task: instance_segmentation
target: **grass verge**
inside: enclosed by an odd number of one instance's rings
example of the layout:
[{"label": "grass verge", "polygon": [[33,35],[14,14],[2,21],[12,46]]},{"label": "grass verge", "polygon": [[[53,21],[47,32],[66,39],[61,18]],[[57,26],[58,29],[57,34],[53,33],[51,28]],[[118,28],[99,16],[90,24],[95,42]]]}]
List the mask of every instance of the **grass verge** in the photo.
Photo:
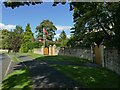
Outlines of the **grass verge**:
[{"label": "grass verge", "polygon": [[28,52],[30,53],[17,53],[20,55],[25,55],[30,57],[31,58],[38,58],[43,56],[39,54],[32,53]]},{"label": "grass verge", "polygon": [[38,60],[40,60],[50,62],[68,62],[76,64],[79,64],[89,62],[87,59],[80,58],[71,56],[65,56],[61,55],[57,55],[55,56],[44,56],[36,58]]},{"label": "grass verge", "polygon": [[90,88],[120,88],[119,83],[120,85],[120,76],[113,72],[103,68],[88,67],[78,66],[72,66],[68,65],[70,66],[56,65],[54,65],[52,66],[66,75],[72,78],[77,81],[80,85]]},{"label": "grass verge", "polygon": [[17,70],[7,76],[6,76],[2,82],[2,90],[32,90],[32,87],[30,78],[28,76],[28,72],[25,68],[24,70]]},{"label": "grass verge", "polygon": [[3,53],[7,55],[8,55],[13,62],[21,62],[21,60],[17,58],[14,54],[15,53],[11,53],[7,54],[9,53]]},{"label": "grass verge", "polygon": [[[29,74],[28,70],[25,68],[21,68],[23,69],[16,70],[6,76],[2,82],[1,86],[2,90],[32,90],[32,83],[31,79],[30,79],[28,74]],[[15,54],[16,54],[18,53],[13,54],[15,53],[8,53],[10,54],[6,53],[5,54],[9,55],[12,61],[15,62],[19,62],[17,63],[21,62],[21,60],[17,58]]]}]

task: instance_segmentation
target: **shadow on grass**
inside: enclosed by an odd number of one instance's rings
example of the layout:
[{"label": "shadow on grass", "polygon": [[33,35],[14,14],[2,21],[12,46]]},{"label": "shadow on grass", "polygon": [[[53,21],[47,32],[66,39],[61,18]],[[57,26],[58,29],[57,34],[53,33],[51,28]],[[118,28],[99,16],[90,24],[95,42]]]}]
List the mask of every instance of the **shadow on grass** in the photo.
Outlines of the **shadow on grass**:
[{"label": "shadow on grass", "polygon": [[17,58],[23,58],[28,56],[23,55],[25,56],[20,56]]},{"label": "shadow on grass", "polygon": [[10,74],[6,77],[5,78],[2,83],[2,90],[17,90],[15,89],[20,90],[32,90],[31,83],[31,81],[28,77],[28,71],[24,69],[25,70],[17,70]]},{"label": "shadow on grass", "polygon": [[54,67],[62,72],[68,76],[72,78],[80,83],[81,83],[87,87],[94,88],[117,88],[115,89],[120,88],[119,83],[120,85],[119,79],[120,81],[120,76],[113,72],[109,70],[102,68],[87,67],[75,66],[69,66],[58,65],[54,66]]},{"label": "shadow on grass", "polygon": [[[14,68],[16,70],[22,69],[24,66],[25,65],[27,66],[29,73],[30,78],[31,78],[33,83],[33,87],[34,89],[39,88],[70,88],[79,87],[81,88],[84,87],[79,84],[74,80],[64,75],[64,74],[52,67],[50,65],[60,64],[69,65],[73,63],[66,63],[69,61],[64,61],[63,63],[63,59],[66,57],[62,58],[59,56],[46,56],[44,57],[40,57],[30,61],[25,61],[21,63],[17,64],[19,65]],[[64,59],[66,60],[70,59],[68,58]]]}]

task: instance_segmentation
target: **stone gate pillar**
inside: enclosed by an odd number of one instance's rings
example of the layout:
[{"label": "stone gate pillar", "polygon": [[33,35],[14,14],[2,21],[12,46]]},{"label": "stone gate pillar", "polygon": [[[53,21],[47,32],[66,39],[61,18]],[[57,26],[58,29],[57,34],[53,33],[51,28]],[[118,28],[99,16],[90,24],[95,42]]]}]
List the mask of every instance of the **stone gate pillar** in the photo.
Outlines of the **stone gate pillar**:
[{"label": "stone gate pillar", "polygon": [[56,45],[53,45],[53,55],[57,55],[55,48],[56,50]]},{"label": "stone gate pillar", "polygon": [[44,55],[44,46],[42,46],[41,49],[41,54]]},{"label": "stone gate pillar", "polygon": [[49,55],[53,55],[53,52],[51,44],[49,47]]}]

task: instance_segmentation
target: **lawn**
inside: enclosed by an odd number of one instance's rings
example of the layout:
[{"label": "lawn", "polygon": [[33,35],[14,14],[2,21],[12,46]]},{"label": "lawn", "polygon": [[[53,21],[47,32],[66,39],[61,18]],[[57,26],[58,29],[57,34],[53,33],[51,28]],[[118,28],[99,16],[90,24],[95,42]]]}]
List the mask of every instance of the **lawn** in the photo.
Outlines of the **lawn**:
[{"label": "lawn", "polygon": [[28,72],[25,68],[24,70],[16,70],[12,73],[6,76],[2,82],[2,90],[32,90],[31,80],[28,76]]},{"label": "lawn", "polygon": [[89,60],[81,58],[70,56],[56,55],[58,56],[43,56],[36,58],[36,60],[40,60],[48,62],[57,62],[62,63],[60,62],[64,63],[62,62],[66,63],[69,62],[67,63],[80,64],[90,62]]},{"label": "lawn", "polygon": [[[69,56],[63,56],[57,55],[59,56],[47,56],[36,58],[37,60],[41,60],[49,63],[49,65],[53,67],[63,73],[67,76],[75,80],[81,85],[88,88],[120,88],[119,83],[120,85],[120,76],[113,72],[107,69],[103,68],[99,66],[100,67],[94,67],[86,66],[83,64],[90,62],[86,59],[80,58]],[[74,63],[72,64],[74,65],[64,65],[61,63]],[[73,64],[79,64],[77,66],[75,65]]]},{"label": "lawn", "polygon": [[69,77],[73,78],[75,80],[81,85],[88,88],[120,88],[120,76],[115,73],[104,68],[96,67],[91,67],[77,66],[73,66],[67,65],[69,66],[61,65],[52,65],[52,66]]},{"label": "lawn", "polygon": [[[62,73],[78,82],[78,83],[84,87],[91,88],[120,88],[119,84],[120,78],[120,76],[113,72],[104,68],[100,67],[93,67],[85,65],[87,63],[89,63],[90,62],[86,59],[80,58],[69,56],[59,56],[61,55],[55,56],[43,56],[38,54],[28,53],[21,53],[21,55],[27,55],[33,58],[35,58],[35,60],[45,61],[46,62],[52,67],[58,70]],[[11,86],[18,87],[26,88],[30,88],[31,90],[31,81],[28,76],[28,72],[26,71],[22,71],[21,69],[20,74],[17,70],[17,74],[15,71],[12,75],[9,75],[3,82],[3,87],[6,89],[11,88]],[[16,80],[20,80],[21,80],[19,84],[19,82],[16,83]],[[14,82],[10,82],[13,80],[15,80]],[[11,83],[10,86],[8,83]],[[68,64],[63,64],[66,63]],[[19,77],[21,78],[18,78]]]},{"label": "lawn", "polygon": [[16,53],[20,55],[25,55],[30,57],[33,58],[38,58],[43,56],[44,55],[37,54],[31,52],[27,53]]},{"label": "lawn", "polygon": [[[23,68],[19,70],[16,70],[6,76],[2,82],[2,86],[1,84],[2,87],[2,90],[32,90],[32,82],[30,78],[29,77],[29,73],[27,69],[25,68]],[[13,63],[14,62],[18,62],[18,63],[22,61],[16,57],[16,56],[14,55],[18,53],[13,54],[15,53],[8,53],[10,54],[6,53],[4,53],[10,56]]]}]

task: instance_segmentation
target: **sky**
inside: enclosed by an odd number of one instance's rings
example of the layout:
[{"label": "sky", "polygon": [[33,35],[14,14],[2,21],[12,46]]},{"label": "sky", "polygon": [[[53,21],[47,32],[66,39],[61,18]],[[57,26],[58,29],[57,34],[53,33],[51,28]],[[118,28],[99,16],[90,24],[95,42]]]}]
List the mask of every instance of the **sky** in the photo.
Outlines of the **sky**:
[{"label": "sky", "polygon": [[[40,25],[40,24],[42,21],[47,19],[53,22],[53,23],[57,28],[56,35],[55,37],[58,37],[62,30],[64,30],[69,38],[70,36],[70,28],[73,27],[73,15],[72,17],[73,11],[69,11],[69,5],[68,3],[64,5],[60,4],[57,4],[59,5],[53,7],[52,4],[54,3],[50,2],[44,2],[44,3],[36,5],[25,6],[21,6],[19,7],[14,9],[8,8],[5,7],[3,3],[2,6],[2,22],[0,22],[0,27],[1,29],[5,28],[9,30],[14,29],[16,25],[19,25],[23,27],[24,30],[28,22],[30,24],[32,32],[35,33],[35,31],[36,26]],[[35,35],[37,34],[33,34]]]}]

